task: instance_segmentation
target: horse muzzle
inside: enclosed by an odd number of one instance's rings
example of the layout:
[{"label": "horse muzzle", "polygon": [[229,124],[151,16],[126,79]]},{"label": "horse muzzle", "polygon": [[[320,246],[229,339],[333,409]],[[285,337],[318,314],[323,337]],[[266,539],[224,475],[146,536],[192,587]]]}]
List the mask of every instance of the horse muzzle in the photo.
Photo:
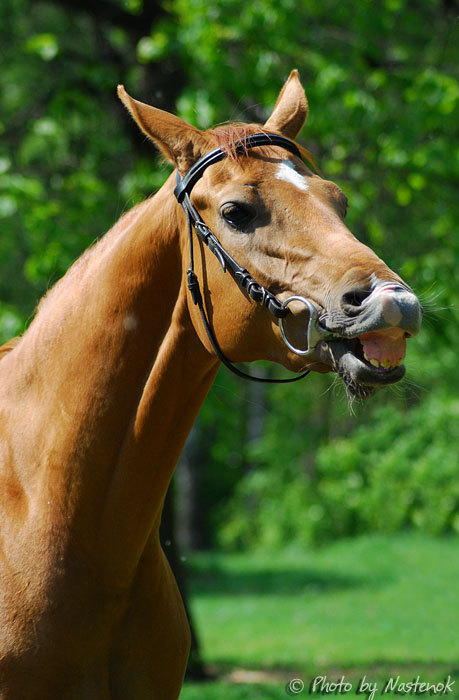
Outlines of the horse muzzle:
[{"label": "horse muzzle", "polygon": [[408,287],[388,282],[376,284],[370,293],[359,303],[350,303],[345,300],[356,295],[350,294],[344,295],[341,307],[341,312],[330,314],[329,319],[321,319],[331,332],[339,333],[343,337],[354,337],[372,331],[379,331],[390,328],[401,328],[409,337],[417,334],[420,328],[422,319],[422,308],[415,294]]},{"label": "horse muzzle", "polygon": [[309,316],[304,349],[294,346],[287,336],[283,320],[278,321],[284,341],[291,351],[303,356],[313,356],[329,366],[341,376],[351,393],[363,398],[373,393],[376,387],[399,381],[406,374],[403,362],[406,352],[406,339],[417,334],[420,328],[422,317],[422,308],[414,292],[401,285],[388,282],[375,284],[369,293],[359,295],[349,293],[344,295],[340,310],[334,311],[324,311],[320,316],[312,302],[304,297],[292,295],[282,303],[287,306],[293,301],[300,301],[308,308]]}]

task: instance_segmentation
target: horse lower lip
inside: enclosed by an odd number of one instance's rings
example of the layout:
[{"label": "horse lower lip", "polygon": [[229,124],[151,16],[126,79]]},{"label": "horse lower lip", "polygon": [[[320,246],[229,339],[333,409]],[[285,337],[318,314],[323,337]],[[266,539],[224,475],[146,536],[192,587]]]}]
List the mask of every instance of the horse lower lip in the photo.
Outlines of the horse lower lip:
[{"label": "horse lower lip", "polygon": [[403,364],[392,368],[377,368],[358,357],[356,341],[341,339],[321,343],[318,349],[318,353],[321,359],[333,365],[336,370],[346,384],[351,382],[357,385],[371,386],[375,387],[398,382],[402,379],[405,373],[405,368]]},{"label": "horse lower lip", "polygon": [[405,367],[402,365],[389,369],[382,369],[374,367],[360,360],[351,350],[342,355],[338,363],[338,370],[341,376],[349,376],[355,383],[373,386],[382,386],[397,382],[402,379],[405,373]]}]

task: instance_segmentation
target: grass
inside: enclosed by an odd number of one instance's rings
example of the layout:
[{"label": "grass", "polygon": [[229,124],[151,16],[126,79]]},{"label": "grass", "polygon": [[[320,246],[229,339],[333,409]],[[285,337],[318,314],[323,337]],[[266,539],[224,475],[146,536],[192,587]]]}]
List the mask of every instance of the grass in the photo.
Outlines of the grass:
[{"label": "grass", "polygon": [[[203,684],[186,683],[180,700],[261,700],[286,697],[286,683],[293,678],[300,678],[306,686],[299,696],[309,694],[308,687],[314,677],[320,675],[334,681],[342,677],[353,685],[353,695],[362,675],[378,685],[377,700],[386,681],[398,675],[407,682],[419,675],[423,682],[436,683],[450,675],[454,681],[459,659],[459,604],[458,595],[459,563],[457,539],[436,539],[413,534],[392,536],[371,536],[339,542],[318,551],[292,552],[269,554],[194,554],[190,562],[192,610],[201,642],[203,657],[219,677],[216,681]],[[447,698],[459,698],[457,680]]]}]

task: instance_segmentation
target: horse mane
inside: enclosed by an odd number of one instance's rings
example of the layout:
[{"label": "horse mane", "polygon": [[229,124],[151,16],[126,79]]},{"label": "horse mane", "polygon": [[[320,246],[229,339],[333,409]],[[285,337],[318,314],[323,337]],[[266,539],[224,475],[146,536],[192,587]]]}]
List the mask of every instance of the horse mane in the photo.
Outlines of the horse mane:
[{"label": "horse mane", "polygon": [[[236,161],[240,154],[237,150],[237,143],[244,140],[249,136],[259,133],[270,134],[273,130],[267,130],[262,125],[251,123],[236,122],[222,124],[208,130],[207,133],[214,137],[217,142],[217,146],[225,151],[228,157]],[[318,169],[309,150],[295,141],[293,141],[299,150],[303,158],[311,165],[313,170],[318,174]],[[256,149],[268,156],[279,153],[273,147],[267,146]],[[243,155],[247,155],[248,149],[243,150]]]},{"label": "horse mane", "polygon": [[18,344],[22,337],[18,336],[9,340],[4,344],[0,347],[0,360],[8,353]]}]

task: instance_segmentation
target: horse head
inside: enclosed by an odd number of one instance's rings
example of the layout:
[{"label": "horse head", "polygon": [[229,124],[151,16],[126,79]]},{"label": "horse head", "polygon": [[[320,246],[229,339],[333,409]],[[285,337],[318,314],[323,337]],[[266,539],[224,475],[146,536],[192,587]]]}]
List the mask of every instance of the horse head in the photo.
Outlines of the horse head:
[{"label": "horse head", "polygon": [[[297,71],[293,71],[282,89],[272,113],[264,125],[230,124],[203,132],[175,116],[132,99],[120,86],[119,95],[140,127],[177,167],[179,183],[214,149],[218,149],[217,158],[208,158],[186,192],[190,227],[198,221],[203,230],[194,243],[187,235],[186,216],[177,208],[184,273],[188,267],[189,246],[193,247],[197,276],[203,286],[205,312],[223,355],[238,363],[262,359],[276,362],[293,371],[338,372],[351,394],[364,398],[372,394],[375,388],[399,381],[404,375],[405,339],[418,333],[422,312],[418,299],[404,281],[350,232],[345,223],[347,198],[337,185],[321,177],[303,161],[292,142],[306,121],[308,105]],[[232,278],[240,276],[238,266],[263,290],[262,303],[270,296],[284,310],[286,318],[267,313],[266,303],[254,304],[249,285],[237,285]],[[211,354],[215,348],[205,330],[194,296],[188,295],[189,315],[199,339]],[[260,147],[250,147],[254,133],[268,135]],[[230,264],[229,274],[223,274],[226,259],[238,262],[236,268]],[[277,134],[285,139],[274,142]]]}]

